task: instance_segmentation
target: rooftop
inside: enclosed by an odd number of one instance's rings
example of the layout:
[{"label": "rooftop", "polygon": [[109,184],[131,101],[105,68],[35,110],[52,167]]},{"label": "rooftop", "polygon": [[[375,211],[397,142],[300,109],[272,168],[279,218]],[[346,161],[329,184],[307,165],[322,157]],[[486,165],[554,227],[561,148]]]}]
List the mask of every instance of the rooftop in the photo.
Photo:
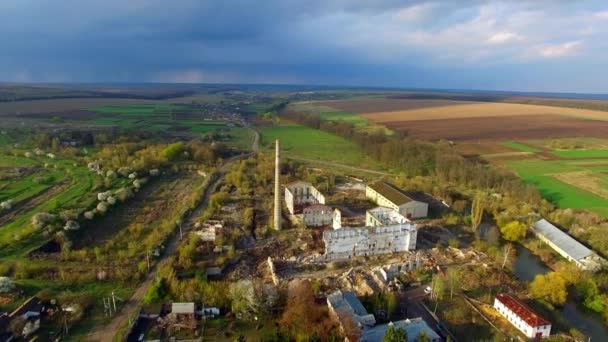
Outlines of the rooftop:
[{"label": "rooftop", "polygon": [[378,325],[372,328],[364,330],[360,340],[362,342],[378,342],[382,340],[388,328],[391,324],[396,328],[402,328],[406,333],[408,340],[415,341],[422,333],[424,331],[431,341],[440,339],[440,336],[435,331],[430,328],[422,318],[412,318],[380,325]]},{"label": "rooftop", "polygon": [[327,299],[331,304],[335,311],[337,311],[343,308],[352,310],[355,315],[362,316],[369,315],[365,308],[361,303],[354,293],[350,292],[343,292],[339,290],[327,296]]},{"label": "rooftop", "polygon": [[533,225],[532,229],[535,233],[543,236],[554,244],[565,253],[575,260],[580,260],[585,258],[594,253],[572,237],[549,222],[545,219],[541,219]]},{"label": "rooftop", "polygon": [[531,309],[527,306],[512,296],[508,294],[500,294],[495,297],[500,302],[515,314],[522,320],[532,327],[536,327],[550,325],[551,323],[541,317],[537,314]]},{"label": "rooftop", "polygon": [[194,314],[195,312],[195,303],[191,302],[192,303],[172,303],[171,312],[171,313],[176,314]]},{"label": "rooftop", "polygon": [[401,190],[395,186],[389,183],[382,181],[378,181],[369,185],[369,187],[377,192],[393,203],[398,206],[399,206],[410,202],[414,200],[408,196]]}]

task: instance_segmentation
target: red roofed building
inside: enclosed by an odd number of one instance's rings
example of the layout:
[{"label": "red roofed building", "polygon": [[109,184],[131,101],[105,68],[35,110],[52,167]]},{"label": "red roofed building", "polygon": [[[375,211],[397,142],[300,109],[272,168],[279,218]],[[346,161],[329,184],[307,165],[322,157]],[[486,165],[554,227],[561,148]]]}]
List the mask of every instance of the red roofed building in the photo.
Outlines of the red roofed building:
[{"label": "red roofed building", "polygon": [[550,336],[551,327],[551,323],[540,316],[527,306],[509,294],[498,294],[495,299],[494,308],[510,322],[514,326],[529,338],[534,338],[538,339],[548,337]]}]

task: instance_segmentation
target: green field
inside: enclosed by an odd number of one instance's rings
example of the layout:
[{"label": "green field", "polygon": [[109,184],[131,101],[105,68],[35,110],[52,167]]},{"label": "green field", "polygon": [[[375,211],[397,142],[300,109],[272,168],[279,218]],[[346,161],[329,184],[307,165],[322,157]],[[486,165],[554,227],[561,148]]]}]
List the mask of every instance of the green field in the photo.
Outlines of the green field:
[{"label": "green field", "polygon": [[541,152],[541,150],[532,147],[527,145],[512,141],[508,141],[501,143],[501,145],[515,149],[525,152],[529,152],[534,153]]},{"label": "green field", "polygon": [[197,110],[185,105],[170,105],[172,104],[160,105],[136,105],[96,107],[89,110],[108,115],[93,119],[96,123],[111,126],[119,127],[125,129],[144,129],[149,131],[164,132],[170,131],[175,132],[183,132],[191,135],[202,134],[220,133],[230,137],[223,142],[232,147],[243,149],[247,149],[251,146],[250,142],[252,137],[250,130],[240,127],[231,127],[224,121],[205,119],[187,118],[175,119],[174,114],[180,112],[189,112]]},{"label": "green field", "polygon": [[276,139],[280,139],[285,156],[290,156],[334,162],[357,166],[378,168],[379,166],[363,153],[355,143],[334,135],[318,130],[295,124],[286,124],[278,126],[262,127],[259,129],[261,136],[261,142],[263,146],[270,148]]},{"label": "green field", "polygon": [[321,118],[325,120],[342,121],[346,121],[351,123],[357,126],[366,126],[369,124],[368,120],[361,116],[356,114],[345,111],[321,111],[320,114]]},{"label": "green field", "polygon": [[[598,172],[606,170],[606,166],[582,166],[580,161],[574,162],[570,161],[554,160],[550,161],[535,159],[525,159],[506,163],[507,167],[518,174],[525,182],[536,186],[544,197],[558,206],[563,208],[586,209],[597,213],[608,218],[608,199],[596,195],[554,178],[551,174],[582,171],[593,171],[593,176],[599,179],[605,179],[607,176]],[[603,163],[608,163],[608,159]],[[596,164],[600,161],[594,161]]]},{"label": "green field", "polygon": [[608,158],[608,150],[604,149],[602,150],[574,150],[554,151],[551,153],[557,156],[565,158],[578,158],[582,159],[587,158]]}]

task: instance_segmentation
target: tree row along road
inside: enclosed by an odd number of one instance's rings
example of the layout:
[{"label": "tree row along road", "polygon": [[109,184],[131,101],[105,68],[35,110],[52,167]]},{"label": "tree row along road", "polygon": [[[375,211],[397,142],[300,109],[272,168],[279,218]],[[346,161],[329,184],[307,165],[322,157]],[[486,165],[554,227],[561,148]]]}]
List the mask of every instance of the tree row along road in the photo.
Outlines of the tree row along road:
[{"label": "tree row along road", "polygon": [[[169,240],[166,248],[157,264],[153,266],[142,283],[137,288],[131,297],[125,302],[123,307],[113,319],[106,325],[96,327],[89,335],[86,340],[92,342],[94,341],[109,342],[113,341],[116,333],[128,320],[136,315],[138,310],[149,287],[155,280],[157,275],[158,265],[168,262],[169,257],[175,253],[180,243],[180,235],[176,232]],[[215,191],[216,186],[223,177],[231,165],[235,161],[249,157],[255,154],[259,137],[256,131],[252,147],[252,152],[235,156],[227,159],[210,181],[205,191],[201,202],[196,209],[191,212],[183,223],[185,234],[193,225],[193,221],[207,208],[211,194]]]}]

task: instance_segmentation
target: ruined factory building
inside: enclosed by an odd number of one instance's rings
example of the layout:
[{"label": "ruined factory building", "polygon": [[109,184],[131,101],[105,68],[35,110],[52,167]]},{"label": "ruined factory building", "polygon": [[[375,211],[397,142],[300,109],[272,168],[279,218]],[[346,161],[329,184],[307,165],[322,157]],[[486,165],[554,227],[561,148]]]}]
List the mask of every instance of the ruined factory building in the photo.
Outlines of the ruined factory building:
[{"label": "ruined factory building", "polygon": [[287,208],[292,215],[301,213],[305,207],[316,204],[325,204],[325,198],[311,183],[300,181],[296,181],[286,185],[284,195]]},{"label": "ruined factory building", "polygon": [[600,257],[593,251],[586,247],[566,233],[544,219],[541,219],[533,225],[532,230],[539,239],[546,243],[561,255],[569,261],[573,262],[581,269],[594,271],[600,269],[602,265],[606,263],[604,259]]},{"label": "ruined factory building", "polygon": [[325,244],[325,259],[346,259],[358,256],[364,256],[393,253],[412,251],[416,249],[417,229],[415,225],[411,223],[405,217],[391,209],[387,208],[376,208],[366,212],[366,221],[369,227],[346,227],[338,229],[324,231],[323,236],[323,240]]},{"label": "ruined factory building", "polygon": [[494,308],[503,316],[515,327],[522,332],[529,338],[542,338],[550,336],[551,327],[551,323],[541,317],[531,309],[509,294],[500,294],[495,297]]},{"label": "ruined factory building", "polygon": [[317,227],[324,226],[332,224],[333,220],[333,212],[332,208],[322,204],[314,204],[303,209],[304,222],[306,226],[310,226]]},{"label": "ruined factory building", "polygon": [[423,218],[428,216],[428,203],[423,202],[415,199],[410,196],[405,194],[402,190],[391,184],[383,181],[378,181],[366,186],[366,197],[373,201],[378,205],[383,207],[387,207],[397,211],[401,214],[409,219]]},{"label": "ruined factory building", "polygon": [[440,336],[433,330],[432,330],[422,318],[412,318],[375,326],[375,327],[364,330],[360,339],[360,342],[380,342],[384,337],[390,325],[395,326],[395,329],[402,328],[406,333],[408,341],[416,341],[424,332],[431,342],[438,342],[442,340]]}]

